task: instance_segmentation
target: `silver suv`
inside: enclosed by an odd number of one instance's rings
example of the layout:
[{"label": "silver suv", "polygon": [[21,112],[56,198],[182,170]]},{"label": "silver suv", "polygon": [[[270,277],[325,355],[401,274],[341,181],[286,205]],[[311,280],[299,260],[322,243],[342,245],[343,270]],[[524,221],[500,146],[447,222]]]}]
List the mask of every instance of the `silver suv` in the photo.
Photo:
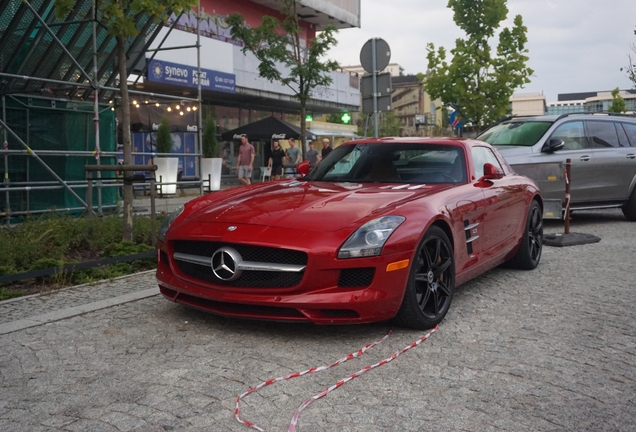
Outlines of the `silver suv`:
[{"label": "silver suv", "polygon": [[584,113],[513,118],[497,123],[476,138],[494,145],[515,170],[532,178],[537,182],[547,203],[551,200],[559,211],[565,203],[565,185],[563,171],[566,159],[571,159],[571,210],[584,209],[621,207],[627,219],[636,222],[636,116]]}]

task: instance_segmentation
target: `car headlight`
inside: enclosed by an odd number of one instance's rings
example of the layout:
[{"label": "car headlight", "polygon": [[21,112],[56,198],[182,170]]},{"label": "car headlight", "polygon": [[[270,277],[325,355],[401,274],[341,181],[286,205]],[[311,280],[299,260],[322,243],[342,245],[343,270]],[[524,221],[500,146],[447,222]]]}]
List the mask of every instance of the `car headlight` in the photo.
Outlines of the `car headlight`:
[{"label": "car headlight", "polygon": [[349,258],[368,257],[380,255],[382,248],[389,237],[393,232],[405,219],[403,216],[386,216],[369,221],[353,233],[345,242],[338,252],[338,258]]},{"label": "car headlight", "polygon": [[185,209],[184,205],[180,205],[178,208],[168,215],[168,216],[163,222],[158,232],[157,237],[159,241],[164,242],[166,233],[170,226],[178,217]]}]

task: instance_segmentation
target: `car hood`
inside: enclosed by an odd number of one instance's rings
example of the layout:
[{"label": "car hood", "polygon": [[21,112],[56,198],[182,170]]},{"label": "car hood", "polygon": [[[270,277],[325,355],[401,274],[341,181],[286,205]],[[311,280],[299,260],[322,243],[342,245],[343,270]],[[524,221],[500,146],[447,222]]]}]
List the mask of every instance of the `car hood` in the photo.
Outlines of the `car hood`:
[{"label": "car hood", "polygon": [[237,190],[236,194],[224,198],[216,199],[208,195],[193,202],[193,210],[183,219],[183,223],[222,223],[259,225],[285,228],[324,231],[335,231],[343,228],[362,218],[375,215],[379,216],[395,212],[399,206],[418,198],[424,197],[442,189],[447,189],[453,185],[398,185],[351,183],[301,182],[287,182],[270,182],[263,186],[258,185]]}]

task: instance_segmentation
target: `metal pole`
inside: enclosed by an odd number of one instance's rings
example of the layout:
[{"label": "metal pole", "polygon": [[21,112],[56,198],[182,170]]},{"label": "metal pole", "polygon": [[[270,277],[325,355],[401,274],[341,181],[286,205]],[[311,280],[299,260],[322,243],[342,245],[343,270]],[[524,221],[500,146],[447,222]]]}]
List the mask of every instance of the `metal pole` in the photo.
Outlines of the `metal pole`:
[{"label": "metal pole", "polygon": [[372,38],[372,64],[373,72],[372,77],[373,83],[373,104],[374,126],[374,137],[378,139],[378,112],[377,89],[377,66],[376,68],[377,61],[376,42],[376,38]]},{"label": "metal pole", "polygon": [[92,201],[93,173],[91,172],[87,172],[86,175],[87,175],[87,179],[88,185],[86,193],[87,207],[87,213],[89,217],[94,215],[93,214],[92,205]]},{"label": "metal pole", "polygon": [[564,234],[569,234],[570,224],[570,200],[571,168],[571,159],[566,159],[565,180],[565,197],[566,203],[565,212],[564,219],[565,217],[564,230]]},{"label": "metal pole", "polygon": [[[92,31],[93,53],[93,64],[94,106],[94,116],[95,140],[95,152],[96,164],[100,166],[100,143],[99,110],[98,100],[99,90],[97,59],[97,51],[96,28],[97,22],[96,5],[96,1],[93,0],[92,5]],[[101,172],[97,171],[97,189],[98,213],[102,216],[102,200],[101,177]],[[88,204],[92,207],[92,202]]]},{"label": "metal pole", "polygon": [[[8,189],[9,185],[8,155],[5,153],[4,158],[4,186]],[[4,210],[9,219],[11,214],[10,203],[10,198],[9,191],[7,190],[5,197],[6,206]],[[8,150],[8,145],[7,132],[6,128],[3,128],[3,150]],[[3,114],[3,121],[6,122],[6,99],[4,95],[2,96]]]},{"label": "metal pole", "polygon": [[[202,136],[202,100],[201,77],[200,41],[200,31],[201,9],[201,1],[199,0],[197,6],[197,61],[198,77],[197,81],[198,85],[198,133],[197,133],[199,149],[200,149],[199,153],[201,154],[203,149]],[[197,174],[198,178],[202,180],[201,161],[202,156],[197,156]],[[203,182],[200,183],[200,195],[203,195]]]},{"label": "metal pole", "polygon": [[157,234],[156,225],[156,206],[155,202],[156,196],[156,192],[155,175],[156,171],[150,172],[150,188],[151,210],[151,223],[152,237],[151,235],[152,246],[156,246],[156,238]]}]

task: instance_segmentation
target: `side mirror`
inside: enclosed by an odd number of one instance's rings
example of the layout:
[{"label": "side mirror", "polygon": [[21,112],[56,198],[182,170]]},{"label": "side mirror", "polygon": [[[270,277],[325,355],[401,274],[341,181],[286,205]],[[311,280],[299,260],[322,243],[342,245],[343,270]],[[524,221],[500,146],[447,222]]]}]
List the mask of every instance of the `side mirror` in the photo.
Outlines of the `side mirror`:
[{"label": "side mirror", "polygon": [[310,165],[309,161],[304,161],[300,163],[299,163],[297,167],[297,173],[302,175],[303,177],[307,175],[309,173],[310,169]]},{"label": "side mirror", "polygon": [[491,180],[500,179],[504,177],[504,172],[498,167],[490,163],[485,163],[483,168],[484,174],[479,180],[479,182],[486,180]]},{"label": "side mirror", "polygon": [[561,150],[564,146],[564,141],[560,139],[555,138],[551,138],[549,141],[544,144],[541,150],[541,152],[552,153],[556,151]]}]

